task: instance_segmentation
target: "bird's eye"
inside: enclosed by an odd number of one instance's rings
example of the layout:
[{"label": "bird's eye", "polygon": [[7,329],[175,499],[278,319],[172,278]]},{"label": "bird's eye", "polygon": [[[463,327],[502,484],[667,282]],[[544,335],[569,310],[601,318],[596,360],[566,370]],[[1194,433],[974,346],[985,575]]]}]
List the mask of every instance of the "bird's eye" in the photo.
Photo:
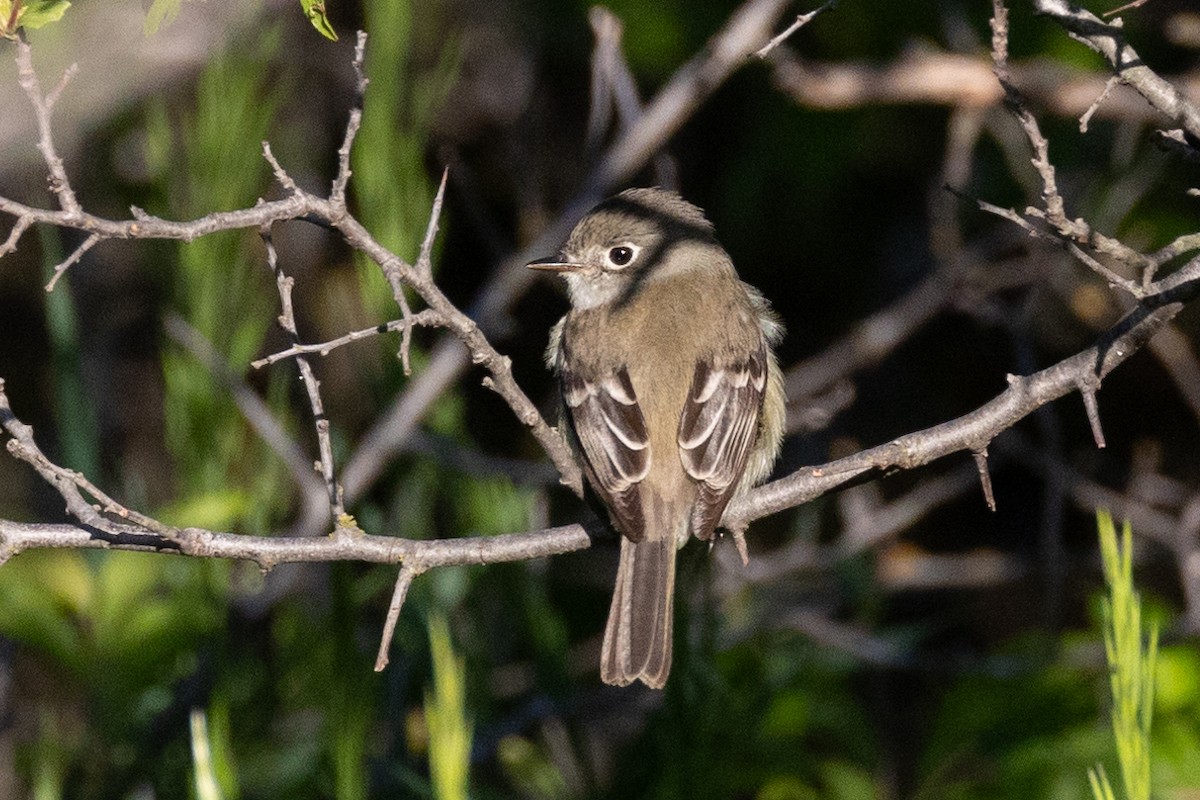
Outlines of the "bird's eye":
[{"label": "bird's eye", "polygon": [[620,245],[610,249],[608,253],[608,259],[611,264],[616,267],[623,267],[628,265],[635,257],[635,250],[630,245]]}]

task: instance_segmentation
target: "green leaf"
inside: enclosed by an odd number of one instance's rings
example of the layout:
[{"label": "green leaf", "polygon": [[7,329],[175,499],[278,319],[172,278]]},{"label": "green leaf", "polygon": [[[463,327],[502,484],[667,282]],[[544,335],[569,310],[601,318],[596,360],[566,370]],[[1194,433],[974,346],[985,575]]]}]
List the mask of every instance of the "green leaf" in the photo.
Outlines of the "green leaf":
[{"label": "green leaf", "polygon": [[183,0],[154,0],[147,13],[144,23],[144,35],[149,36],[153,35],[162,25],[171,23],[179,13]]},{"label": "green leaf", "polygon": [[332,41],[336,41],[338,37],[326,15],[325,4],[324,0],[300,0],[304,13],[314,27],[324,36]]},{"label": "green leaf", "polygon": [[62,17],[71,4],[68,0],[33,0],[18,10],[18,21],[20,26],[30,29],[36,29],[57,21]]},{"label": "green leaf", "polygon": [[428,622],[431,654],[433,662],[433,692],[426,692],[424,705],[430,738],[429,747],[430,774],[434,797],[438,800],[467,800],[473,725],[467,717],[466,688],[466,672],[463,659],[454,652],[447,621],[442,615],[431,615]]}]

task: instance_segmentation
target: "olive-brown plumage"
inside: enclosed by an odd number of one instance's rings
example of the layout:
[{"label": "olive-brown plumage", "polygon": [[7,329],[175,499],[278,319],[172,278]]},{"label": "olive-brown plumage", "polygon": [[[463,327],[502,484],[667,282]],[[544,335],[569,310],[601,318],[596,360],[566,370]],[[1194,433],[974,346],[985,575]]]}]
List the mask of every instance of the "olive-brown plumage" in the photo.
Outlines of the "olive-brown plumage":
[{"label": "olive-brown plumage", "polygon": [[588,482],[623,535],[620,565],[601,656],[601,677],[607,683],[626,685],[637,679],[656,689],[664,686],[671,664],[675,551],[691,536],[710,540],[727,504],[736,494],[766,477],[778,453],[783,423],[783,392],[772,348],[782,331],[761,294],[741,281],[701,211],[670,191],[632,188],[598,205],[575,227],[559,258],[529,265],[562,273],[566,278],[573,308],[553,330],[547,359],[560,376],[565,433],[579,456]]}]

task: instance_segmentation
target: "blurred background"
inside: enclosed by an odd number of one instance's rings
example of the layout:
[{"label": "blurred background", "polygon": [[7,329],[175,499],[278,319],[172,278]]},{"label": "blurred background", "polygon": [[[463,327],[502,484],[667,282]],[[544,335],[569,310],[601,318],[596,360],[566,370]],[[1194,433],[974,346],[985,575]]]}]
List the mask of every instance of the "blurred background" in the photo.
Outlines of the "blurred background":
[{"label": "blurred background", "polygon": [[[1133,520],[1139,583],[1161,635],[1154,773],[1161,798],[1200,798],[1200,372],[1197,309],[1187,309],[1155,342],[1110,376],[1098,397],[1108,446],[1097,450],[1077,394],[1044,408],[990,445],[997,511],[985,506],[973,461],[964,453],[815,501],[750,527],[751,564],[743,569],[727,540],[682,552],[674,671],[665,692],[600,685],[597,660],[617,554],[612,534],[580,553],[517,564],[435,570],[414,581],[385,672],[371,670],[396,570],[358,564],[257,567],[142,553],[26,552],[0,567],[0,797],[138,799],[195,797],[193,741],[203,741],[224,798],[456,797],[468,779],[472,798],[1085,798],[1087,766],[1113,762],[1098,604],[1095,508]],[[292,2],[189,3],[148,36],[145,3],[77,3],[59,23],[28,35],[43,85],[80,64],[55,113],[55,138],[85,209],[119,220],[135,205],[158,217],[188,219],[281,195],[260,152],[264,139],[300,186],[327,192],[354,95],[353,31],[368,30],[366,116],[353,153],[352,212],[392,252],[415,260],[441,170],[450,170],[434,273],[448,297],[483,321],[526,392],[549,414],[554,388],[541,359],[550,326],[567,310],[562,288],[549,279],[503,291],[520,253],[561,214],[636,108],[629,87],[648,102],[739,7],[736,2],[615,0],[607,17],[574,0],[331,3],[338,42],[323,40]],[[1060,249],[980,211],[969,197],[1022,209],[1040,197],[1025,138],[1001,104],[989,57],[988,2],[841,2],[764,59],[751,59],[692,110],[664,152],[630,183],[672,185],[707,212],[744,278],[762,289],[786,322],[790,431],[779,476],[965,414],[1005,389],[1007,373],[1030,374],[1089,346],[1128,304]],[[49,294],[42,287],[82,236],[38,227],[0,264],[0,370],[15,411],[55,462],[82,471],[121,502],[173,524],[275,536],[324,533],[283,460],[250,429],[229,385],[249,386],[306,454],[316,455],[310,411],[292,361],[252,370],[250,360],[284,349],[275,290],[258,235],[227,232],[191,242],[102,242]],[[469,370],[439,393],[408,437],[388,439],[377,427],[455,344],[419,329],[411,378],[402,374],[393,333],[314,358],[340,467],[383,438],[349,490],[349,510],[368,533],[416,538],[485,536],[589,519],[509,409]],[[1020,1],[1012,10],[1012,70],[1048,136],[1068,214],[1147,252],[1196,229],[1195,167],[1155,146],[1153,113],[1134,93],[1115,89],[1080,133],[1079,121],[1109,75],[1097,57]],[[274,228],[282,269],[295,278],[300,337],[314,343],[399,317],[381,273],[324,229],[299,221]],[[35,206],[51,205],[31,108],[17,83],[11,42],[0,44],[0,194]],[[1157,72],[1197,88],[1200,15],[1183,0],[1153,0],[1124,13],[1130,41]],[[0,456],[0,519],[63,521],[63,501],[23,463]],[[622,65],[593,70],[594,29],[620,21]]]}]

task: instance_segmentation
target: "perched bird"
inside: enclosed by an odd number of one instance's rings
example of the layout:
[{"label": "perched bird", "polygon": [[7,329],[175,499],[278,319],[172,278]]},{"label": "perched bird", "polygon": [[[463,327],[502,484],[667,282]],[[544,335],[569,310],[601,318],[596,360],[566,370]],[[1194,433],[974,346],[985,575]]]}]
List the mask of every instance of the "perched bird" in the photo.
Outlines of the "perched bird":
[{"label": "perched bird", "polygon": [[588,484],[605,506],[622,537],[620,563],[602,649],[601,676],[606,683],[625,686],[638,679],[654,689],[664,687],[671,665],[676,550],[692,535],[710,541],[730,499],[767,477],[779,451],[784,423],[784,394],[773,347],[783,335],[781,325],[760,292],[741,281],[703,212],[673,192],[652,188],[629,189],[599,204],[578,223],[558,257],[531,262],[528,267],[560,273],[566,280],[572,309],[552,330],[547,359],[559,376],[563,405],[562,429],[581,462]]}]

